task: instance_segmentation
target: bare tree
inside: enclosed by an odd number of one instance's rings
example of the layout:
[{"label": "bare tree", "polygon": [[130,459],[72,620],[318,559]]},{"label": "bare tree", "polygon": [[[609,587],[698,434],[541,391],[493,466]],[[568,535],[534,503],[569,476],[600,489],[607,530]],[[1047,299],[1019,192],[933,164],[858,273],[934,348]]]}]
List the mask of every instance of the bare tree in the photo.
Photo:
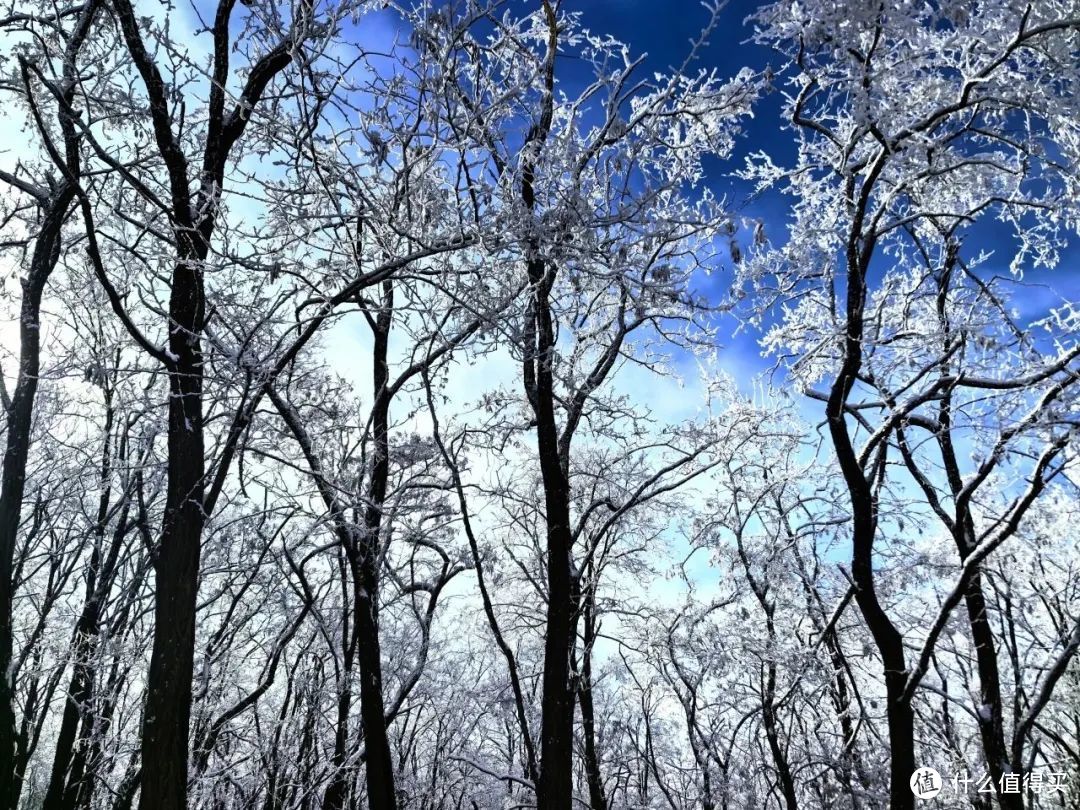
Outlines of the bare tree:
[{"label": "bare tree", "polygon": [[[1077,20],[1071,3],[1051,3],[990,15],[970,15],[952,4],[908,12],[866,5],[808,10],[771,6],[759,11],[760,39],[790,54],[796,89],[786,99],[786,114],[800,141],[797,169],[786,173],[763,156],[747,172],[766,185],[780,180],[797,198],[793,239],[775,251],[762,251],[747,266],[747,276],[768,301],[799,299],[765,340],[778,351],[793,351],[792,376],[825,403],[831,440],[850,495],[854,594],[882,661],[888,704],[892,808],[911,808],[914,797],[907,783],[916,766],[914,696],[951,607],[965,599],[980,660],[982,732],[988,767],[995,782],[1014,768],[1004,747],[996,657],[977,569],[983,559],[1014,532],[1029,505],[1061,470],[1059,458],[1072,430],[1055,404],[1074,381],[1076,350],[1040,351],[1006,309],[1006,287],[978,269],[982,253],[962,254],[966,233],[978,234],[979,223],[993,216],[1017,226],[1016,272],[1028,261],[1054,265],[1060,214],[1071,209],[1072,178],[1062,163],[1044,158],[1047,142],[1070,154],[1077,145],[1068,117],[1074,103],[1072,71],[1064,71],[1060,87],[1049,87],[1039,77],[1060,71]],[[905,631],[881,594],[875,560],[885,526],[902,518],[889,503],[891,449],[900,454],[931,508],[954,534],[961,562],[955,589],[913,659],[905,649]],[[979,532],[972,523],[973,496],[992,476],[1030,452],[1036,456],[1029,472],[1013,471],[1011,481],[1027,481],[1010,505]],[[961,469],[953,445],[960,430],[975,435],[981,449],[970,470]],[[929,463],[909,435],[926,430],[944,456]],[[926,465],[941,464],[946,494]],[[1020,797],[1001,794],[1003,807],[1020,807]],[[1007,353],[1017,357],[1003,370],[995,366]]]},{"label": "bare tree", "polygon": [[[1080,573],[1074,547],[1079,311],[1066,276],[1078,220],[1077,2],[770,3],[753,14],[747,56],[773,47],[777,70],[724,72],[709,41],[737,36],[730,12],[710,3],[682,61],[665,68],[605,34],[602,13],[569,0],[409,2],[150,4],[92,0],[64,8],[14,0],[0,14],[0,88],[27,137],[0,156],[0,312],[4,459],[0,496],[0,809],[376,810],[910,808],[915,764],[939,768],[950,807],[1058,810],[1076,805],[1080,742]],[[780,104],[757,107],[754,142],[741,139],[742,120],[770,89]]]}]

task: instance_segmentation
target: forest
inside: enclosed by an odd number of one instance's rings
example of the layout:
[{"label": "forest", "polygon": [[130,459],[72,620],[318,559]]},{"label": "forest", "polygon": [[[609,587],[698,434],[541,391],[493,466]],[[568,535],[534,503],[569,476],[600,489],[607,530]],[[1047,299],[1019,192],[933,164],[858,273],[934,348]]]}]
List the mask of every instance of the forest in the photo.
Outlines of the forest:
[{"label": "forest", "polygon": [[128,0],[0,0],[0,810],[1080,810],[1080,0]]}]

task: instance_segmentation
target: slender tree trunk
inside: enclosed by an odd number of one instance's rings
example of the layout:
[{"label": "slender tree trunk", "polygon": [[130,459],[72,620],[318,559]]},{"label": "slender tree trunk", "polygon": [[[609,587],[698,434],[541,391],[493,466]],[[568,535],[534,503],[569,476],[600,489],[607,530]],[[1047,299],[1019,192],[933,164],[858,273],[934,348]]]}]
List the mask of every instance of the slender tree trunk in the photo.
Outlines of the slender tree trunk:
[{"label": "slender tree trunk", "polygon": [[[989,773],[995,784],[1000,785],[1002,774],[1021,767],[1021,763],[1010,763],[1009,752],[1005,742],[1002,699],[996,641],[988,616],[980,571],[976,571],[968,583],[964,593],[964,600],[976,656],[980,687],[980,704],[976,708],[976,720]],[[940,402],[938,443],[948,483],[956,508],[952,529],[953,537],[961,562],[965,563],[977,544],[974,521],[969,508],[970,501],[964,494],[964,484],[952,434],[952,394],[947,392]],[[943,335],[943,351],[947,354],[953,331],[947,304],[951,281],[957,264],[957,247],[951,241],[938,280],[936,308]],[[1022,810],[1023,794],[998,793],[998,801],[1003,810]],[[942,373],[948,373],[948,368],[943,366]]]},{"label": "slender tree trunk", "polygon": [[533,326],[535,337],[535,356],[525,359],[528,367],[526,387],[535,412],[537,446],[543,484],[547,529],[547,577],[548,593],[545,632],[541,735],[541,755],[540,778],[537,787],[538,810],[564,810],[572,805],[572,763],[574,698],[570,667],[574,615],[569,504],[569,485],[566,468],[560,453],[551,362],[554,349],[554,334],[549,298],[554,275],[541,260],[530,260],[529,275],[533,292]]},{"label": "slender tree trunk", "polygon": [[28,273],[22,281],[23,294],[20,311],[20,353],[17,379],[7,414],[7,434],[0,488],[0,808],[15,810],[18,800],[14,770],[17,732],[14,710],[13,655],[13,572],[16,542],[26,478],[26,467],[31,440],[34,404],[40,371],[40,307],[45,286],[59,258],[62,228],[74,196],[73,190],[66,182],[49,201],[40,230],[36,238]]},{"label": "slender tree trunk", "polygon": [[304,685],[302,695],[298,696],[298,714],[302,703],[303,713],[303,720],[296,758],[295,783],[288,795],[286,805],[298,789],[301,795],[297,806],[299,810],[311,810],[313,791],[307,787],[313,782],[314,767],[313,762],[313,752],[315,744],[317,716],[318,712],[316,695],[319,686],[326,680],[319,671],[314,683],[309,682]]},{"label": "slender tree trunk", "polygon": [[[530,246],[526,269],[533,298],[526,324],[527,335],[523,372],[524,389],[535,416],[537,445],[545,502],[548,598],[546,608],[541,717],[541,759],[536,789],[538,810],[565,810],[573,805],[572,758],[574,707],[575,700],[570,669],[574,614],[568,468],[560,449],[552,366],[555,343],[550,297],[557,270],[539,257],[539,244]],[[543,67],[544,91],[539,119],[526,136],[525,149],[541,150],[548,136],[553,119],[554,75],[558,38],[556,12],[549,0],[542,0],[548,31],[547,51]],[[522,167],[521,200],[530,212],[535,211],[535,155],[526,156]]]},{"label": "slender tree trunk", "polygon": [[62,168],[65,175],[46,198],[41,199],[42,221],[35,242],[27,275],[21,280],[23,295],[20,311],[20,357],[16,383],[7,414],[7,435],[0,484],[0,810],[14,810],[18,803],[22,774],[15,774],[17,732],[14,709],[13,636],[13,563],[24,492],[34,406],[40,368],[40,306],[45,286],[60,257],[63,226],[75,196],[75,184],[80,173],[79,138],[68,111],[75,93],[77,74],[76,60],[89,33],[99,5],[98,0],[90,0],[84,7],[65,47],[58,119],[63,138],[65,164]]},{"label": "slender tree trunk", "polygon": [[349,717],[352,705],[352,683],[355,646],[355,638],[349,638],[346,642],[347,648],[344,652],[341,680],[338,686],[337,715],[335,727],[334,749],[331,760],[333,775],[323,797],[323,807],[327,810],[340,810],[345,806],[350,780],[347,775],[345,765],[348,759],[349,725]]},{"label": "slender tree trunk", "polygon": [[[1011,771],[1022,763],[1010,763],[1009,754],[1004,737],[1003,708],[996,643],[988,615],[980,577],[977,572],[966,589],[964,598],[974,645],[979,676],[980,700],[976,713],[980,736],[989,772],[995,784],[1000,785],[1003,774]],[[1003,810],[1021,810],[1023,806],[1023,794],[998,793],[998,801]]]},{"label": "slender tree trunk", "polygon": [[375,600],[377,592],[368,590],[377,587],[377,575],[371,569],[378,565],[377,551],[372,546],[362,551],[361,576],[357,591],[367,591],[367,594],[357,594],[357,630],[360,638],[359,655],[361,710],[364,732],[366,781],[369,810],[397,810],[393,767],[386,725],[382,692],[381,651],[378,641],[378,607]]},{"label": "slender tree trunk", "polygon": [[596,624],[593,606],[593,592],[591,588],[583,595],[582,615],[584,632],[581,674],[578,687],[578,692],[582,721],[582,730],[584,741],[584,762],[589,792],[590,810],[608,810],[608,803],[604,793],[603,782],[596,742],[594,706],[592,688],[592,647],[596,637]]},{"label": "slender tree trunk", "polygon": [[[355,628],[351,621],[355,608],[351,612],[347,603],[343,601],[341,625],[342,662],[340,670],[336,672],[336,720],[334,728],[334,745],[331,760],[332,776],[324,792],[322,807],[326,810],[341,810],[345,805],[350,782],[345,766],[348,760],[349,736],[349,720],[352,707],[352,683],[356,652],[356,639]],[[337,561],[342,585],[342,599],[349,600],[348,583],[350,576],[355,577],[352,559],[353,553],[347,536],[339,532],[343,553],[338,555]],[[311,732],[305,726],[305,735]],[[308,746],[302,746],[302,750],[306,751]]]},{"label": "slender tree trunk", "polygon": [[[372,457],[364,501],[367,505],[364,511],[362,526],[339,524],[338,530],[347,551],[353,587],[354,647],[360,676],[360,708],[363,725],[365,753],[365,780],[370,810],[397,810],[393,763],[387,731],[383,694],[378,609],[380,552],[380,536],[389,475],[389,408],[393,393],[389,386],[388,345],[393,313],[393,286],[390,280],[383,282],[381,308],[371,321],[373,331],[373,356]],[[340,766],[323,803],[325,810],[342,810],[350,780]]]},{"label": "slender tree trunk", "polygon": [[908,674],[905,658],[902,636],[887,617],[877,598],[872,567],[872,539],[866,536],[864,528],[859,527],[855,534],[852,574],[858,588],[855,598],[882,658],[886,691],[886,706],[887,724],[890,747],[890,810],[913,810],[914,796],[909,787],[910,777],[916,768],[914,738],[914,712],[909,700],[905,695]]},{"label": "slender tree trunk", "polygon": [[73,648],[73,669],[57,738],[50,780],[41,810],[61,810],[70,806],[69,795],[82,776],[72,768],[77,733],[81,717],[89,711],[88,705],[93,693],[94,671],[92,660],[95,653],[98,630],[97,604],[88,600],[78,621]]},{"label": "slender tree trunk", "polygon": [[48,251],[54,255],[59,243],[59,231],[63,215],[46,222],[46,228],[55,224],[57,234],[51,244],[43,245],[40,237],[35,251],[30,278],[23,282],[24,296],[22,301],[20,327],[21,345],[19,375],[8,413],[6,446],[0,490],[0,806],[6,810],[14,810],[18,801],[14,769],[17,733],[14,709],[13,654],[13,574],[15,547],[25,483],[25,471],[30,441],[33,405],[39,369],[38,333],[40,326],[39,314],[42,284],[34,284],[34,266],[40,261],[39,252]]},{"label": "slender tree trunk", "polygon": [[173,359],[169,370],[168,457],[164,522],[154,561],[156,588],[154,611],[155,627],[142,732],[141,810],[186,810],[188,749],[195,636],[195,619],[204,510],[203,366],[201,344],[204,300],[202,270],[204,250],[192,253],[175,264],[171,285],[169,347]]},{"label": "slender tree trunk", "polygon": [[378,610],[380,547],[380,535],[389,474],[389,407],[392,394],[388,386],[388,345],[393,309],[393,283],[387,280],[383,284],[382,307],[375,320],[373,355],[373,382],[374,402],[372,415],[373,453],[362,536],[359,543],[358,570],[354,572],[355,616],[359,658],[361,705],[366,756],[366,783],[370,810],[397,810],[393,765],[387,731],[383,695]]},{"label": "slender tree trunk", "polygon": [[112,810],[131,810],[134,804],[135,796],[139,786],[141,771],[139,760],[140,751],[135,749],[132,753],[122,781],[113,799]]},{"label": "slender tree trunk", "polygon": [[[848,492],[851,509],[852,562],[851,572],[856,588],[855,598],[882,660],[886,690],[886,708],[890,747],[890,810],[912,810],[915,801],[908,782],[915,769],[914,712],[905,694],[908,675],[902,635],[889,619],[876,594],[873,555],[877,524],[877,504],[871,480],[860,462],[848,430],[845,406],[862,366],[862,344],[866,298],[866,271],[875,246],[872,239],[864,243],[860,235],[865,208],[859,208],[849,239],[846,261],[848,270],[845,309],[845,327],[842,364],[832,385],[826,408],[830,436]],[[879,160],[866,183],[871,186],[883,163]]]},{"label": "slender tree trunk", "polygon": [[798,802],[795,790],[794,781],[786,753],[783,748],[776,709],[775,700],[776,666],[771,660],[767,665],[767,669],[763,693],[762,711],[763,723],[774,764],[777,771],[779,785],[787,810],[797,810]]}]

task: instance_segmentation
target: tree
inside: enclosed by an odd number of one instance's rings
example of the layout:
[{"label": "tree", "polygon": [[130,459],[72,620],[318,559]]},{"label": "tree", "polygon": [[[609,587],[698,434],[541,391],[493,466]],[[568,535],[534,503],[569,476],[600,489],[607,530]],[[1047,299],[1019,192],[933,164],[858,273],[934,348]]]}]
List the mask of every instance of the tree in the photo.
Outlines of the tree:
[{"label": "tree", "polygon": [[[912,807],[907,781],[916,766],[913,698],[950,608],[964,597],[980,659],[982,733],[987,763],[995,781],[1013,768],[1004,750],[996,660],[977,569],[982,559],[1014,532],[1029,505],[1061,470],[1060,457],[1072,431],[1056,403],[1075,378],[1075,350],[1048,351],[1032,342],[1008,312],[1006,284],[985,273],[984,222],[995,218],[1017,228],[1012,270],[1056,265],[1062,225],[1072,217],[1070,164],[1050,156],[1075,154],[1077,143],[1072,123],[1075,77],[1066,55],[1078,23],[1072,3],[1054,3],[970,15],[959,3],[935,6],[770,6],[758,12],[759,39],[788,53],[794,70],[785,113],[798,138],[799,154],[791,172],[777,168],[762,155],[746,171],[763,185],[779,183],[796,197],[792,238],[777,250],[763,250],[746,265],[746,277],[766,302],[797,299],[765,340],[772,350],[793,352],[791,376],[825,403],[830,435],[850,495],[854,595],[881,658],[887,694],[891,768],[890,806]],[[898,452],[929,506],[953,532],[962,563],[955,591],[912,662],[905,649],[904,633],[880,595],[875,560],[884,526],[902,518],[885,499],[893,482],[889,451]],[[1004,512],[979,532],[973,527],[972,498],[994,473],[1032,451],[1036,457],[1028,473],[1011,472],[1019,488]],[[962,469],[953,447],[960,430],[980,448],[970,470]],[[943,455],[929,462],[909,438],[911,431],[926,431]],[[945,479],[929,471],[927,464],[939,465]],[[1019,806],[1020,799],[1002,798],[1005,807]]]},{"label": "tree", "polygon": [[[666,68],[605,34],[598,10],[565,2],[262,3],[144,7],[121,0],[53,8],[25,0],[0,15],[6,53],[0,84],[27,136],[0,157],[0,315],[4,458],[0,531],[4,598],[0,808],[338,810],[549,808],[713,810],[911,807],[910,772],[916,763],[939,768],[949,806],[1042,810],[1076,804],[1066,781],[1077,770],[1080,575],[1075,552],[1078,322],[1070,277],[1080,152],[1075,66],[1080,12],[1074,1],[768,4],[751,18],[756,44],[777,50],[777,70],[724,72],[709,65],[738,29],[711,3],[684,60]],[[753,153],[741,177],[725,174],[742,148]],[[753,107],[755,142],[739,137]],[[778,106],[755,101],[778,87]]]},{"label": "tree", "polygon": [[[202,339],[207,317],[204,275],[219,214],[227,164],[251,117],[275,75],[290,64],[312,29],[314,9],[309,3],[297,6],[290,22],[256,26],[247,40],[249,72],[233,102],[227,95],[231,43],[230,28],[235,2],[224,0],[218,6],[211,32],[214,43],[206,119],[198,142],[192,145],[202,152],[195,195],[183,138],[184,111],[177,95],[183,76],[163,75],[146,42],[149,36],[169,48],[168,34],[144,25],[128,0],[118,0],[112,5],[131,61],[141,80],[161,170],[167,179],[163,197],[127,170],[121,174],[169,226],[173,268],[170,276],[164,348],[141,333],[109,279],[98,247],[90,204],[84,193],[83,208],[91,258],[116,312],[141,348],[165,367],[169,382],[168,429],[168,483],[160,540],[155,544],[155,633],[143,727],[140,807],[177,808],[186,807],[188,743],[195,636],[195,610],[202,534],[206,516]],[[99,157],[119,169],[123,164],[100,150]]]},{"label": "tree", "polygon": [[[504,60],[517,67],[508,75],[532,77],[513,97],[512,115],[530,123],[519,148],[487,130],[482,136],[492,141],[492,163],[502,175],[497,202],[512,240],[507,258],[523,268],[528,301],[512,326],[524,394],[530,410],[544,501],[546,602],[543,693],[536,789],[539,808],[566,807],[572,800],[572,746],[575,697],[571,668],[581,578],[572,556],[578,532],[571,518],[571,445],[591,401],[622,361],[633,354],[632,340],[650,333],[663,338],[683,328],[693,334],[696,308],[692,284],[699,267],[708,265],[709,244],[726,219],[708,194],[698,203],[685,196],[684,185],[697,179],[703,154],[723,155],[730,149],[734,119],[745,113],[757,87],[749,72],[727,83],[706,72],[631,84],[639,64],[613,43],[574,32],[574,21],[545,0],[540,10],[501,32],[492,64],[502,73]],[[559,48],[574,48],[596,72],[595,82],[577,99],[556,99],[555,86]],[[573,351],[561,362],[558,332],[561,325],[578,324]],[[469,105],[482,123],[498,120],[475,99]],[[474,98],[467,87],[454,89],[459,98]],[[711,8],[713,23],[720,10]]]},{"label": "tree", "polygon": [[[15,773],[16,723],[14,708],[12,617],[14,559],[26,480],[26,469],[40,368],[41,301],[45,288],[64,248],[64,228],[74,200],[82,163],[81,137],[70,110],[78,90],[78,61],[90,35],[101,4],[91,1],[76,14],[44,10],[48,43],[57,49],[20,54],[20,84],[17,99],[26,105],[43,146],[58,166],[53,173],[46,168],[18,167],[14,173],[0,172],[0,179],[29,200],[30,212],[21,202],[4,215],[7,226],[29,214],[25,238],[5,242],[4,248],[30,248],[31,253],[25,276],[21,280],[20,351],[14,392],[4,398],[6,441],[0,485],[0,674],[0,738],[0,788],[0,808],[16,808],[21,774]],[[52,99],[37,99],[33,80],[39,79],[57,94],[55,124],[50,122],[46,106]],[[29,28],[34,18],[30,13],[13,15],[2,22],[5,35]],[[39,60],[47,60],[53,72],[53,84],[44,78]]]}]

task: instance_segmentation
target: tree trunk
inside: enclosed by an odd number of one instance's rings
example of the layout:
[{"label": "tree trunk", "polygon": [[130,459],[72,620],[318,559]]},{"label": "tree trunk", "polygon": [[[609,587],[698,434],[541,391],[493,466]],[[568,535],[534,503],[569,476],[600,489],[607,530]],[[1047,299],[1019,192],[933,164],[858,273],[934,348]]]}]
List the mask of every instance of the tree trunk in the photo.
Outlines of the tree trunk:
[{"label": "tree trunk", "polygon": [[[996,643],[987,612],[980,576],[977,572],[967,587],[964,597],[973,641],[975,648],[980,690],[980,705],[977,709],[976,717],[989,773],[995,784],[1000,785],[1003,774],[1019,767],[1022,763],[1010,763],[1009,753],[1004,740],[1003,708]],[[1023,810],[1023,794],[998,793],[998,801],[1003,810]]]},{"label": "tree trunk", "polygon": [[[847,286],[843,310],[845,323],[842,362],[830,389],[826,410],[830,438],[848,491],[852,517],[851,523],[852,553],[851,573],[856,589],[855,598],[882,660],[886,690],[886,707],[890,746],[890,810],[912,810],[915,798],[909,787],[909,780],[915,769],[914,736],[914,715],[909,699],[905,696],[907,675],[902,635],[889,618],[876,595],[873,556],[877,525],[877,502],[872,483],[856,452],[848,429],[846,407],[848,398],[862,368],[863,352],[864,314],[867,295],[866,278],[870,260],[874,253],[875,238],[863,238],[862,230],[866,209],[866,195],[860,198],[848,237],[845,259],[847,270]],[[879,160],[864,183],[871,188],[884,164]],[[884,463],[884,456],[878,456],[878,463]]]},{"label": "tree trunk", "polygon": [[[373,593],[369,596],[359,596],[357,603],[357,630],[360,638],[359,651],[360,688],[365,750],[366,783],[370,810],[397,810],[393,767],[385,719],[382,689],[381,654],[378,638],[378,609]],[[374,549],[366,549],[361,565],[362,576],[358,591],[375,586],[375,576],[367,569],[379,564]],[[367,562],[372,557],[376,558],[372,563]],[[374,644],[367,643],[372,639],[376,640]]]},{"label": "tree trunk", "polygon": [[[382,283],[381,309],[370,322],[373,330],[373,352],[372,459],[364,500],[366,504],[362,527],[339,525],[338,529],[347,552],[353,586],[354,645],[360,677],[360,706],[365,748],[365,780],[370,810],[397,810],[393,764],[387,731],[383,696],[378,609],[381,526],[389,476],[389,408],[393,393],[389,388],[388,345],[393,312],[393,286],[391,280]],[[326,810],[339,810],[343,807],[349,781],[344,771],[339,768],[324,803]]]},{"label": "tree trunk", "polygon": [[[975,648],[980,687],[980,704],[976,709],[976,720],[989,773],[995,785],[1000,785],[1002,774],[1022,767],[1022,763],[1010,763],[1009,752],[1005,742],[1002,700],[996,641],[988,616],[980,571],[976,570],[965,588],[964,598],[972,640]],[[953,438],[953,403],[951,393],[947,393],[940,402],[938,443],[948,484],[956,510],[952,527],[953,537],[961,562],[965,564],[978,543],[969,499],[964,493],[964,484]],[[948,294],[957,261],[956,246],[951,245],[938,278],[937,315],[943,330],[943,350],[947,351],[952,332],[947,306]],[[998,793],[998,801],[1003,810],[1023,810],[1023,794]]]},{"label": "tree trunk", "polygon": [[358,570],[354,572],[355,616],[359,658],[361,706],[366,756],[366,783],[370,810],[397,810],[393,765],[387,731],[383,695],[378,610],[380,547],[380,535],[389,474],[389,407],[392,394],[388,386],[388,343],[393,311],[393,283],[387,280],[383,283],[382,307],[375,320],[373,355],[373,385],[374,401],[372,413],[373,453],[363,531],[358,550]]},{"label": "tree trunk", "polygon": [[[335,678],[336,697],[336,721],[334,727],[334,744],[331,759],[331,778],[323,794],[322,807],[326,810],[341,810],[345,805],[350,782],[345,767],[348,760],[349,732],[349,721],[352,705],[352,682],[356,651],[355,630],[351,621],[352,614],[347,603],[342,604],[341,647],[342,665]],[[342,540],[342,552],[338,556],[337,562],[342,585],[343,599],[347,599],[348,579],[352,565],[345,562],[345,557],[351,557],[351,551],[347,540]],[[301,750],[304,756],[309,749],[308,741],[313,730],[306,724]],[[307,760],[302,755],[298,764]],[[305,792],[305,803],[309,799]]]},{"label": "tree trunk", "polygon": [[775,702],[776,665],[770,661],[767,665],[767,672],[764,686],[762,708],[763,722],[772,757],[777,771],[779,785],[787,810],[797,810],[798,805],[792,773],[781,741]]},{"label": "tree trunk", "polygon": [[596,626],[593,605],[593,592],[591,588],[583,595],[583,618],[584,634],[582,656],[582,667],[578,691],[584,741],[584,762],[589,793],[590,810],[608,810],[608,803],[604,793],[602,776],[596,744],[595,717],[592,689],[592,646],[596,637]]},{"label": "tree trunk", "polygon": [[910,701],[905,695],[908,674],[905,659],[902,636],[887,617],[876,596],[871,562],[872,542],[860,531],[856,531],[852,574],[858,588],[855,598],[882,658],[886,691],[886,708],[890,753],[890,810],[913,810],[914,796],[909,787],[910,778],[916,769],[914,739],[914,714]]},{"label": "tree trunk", "polygon": [[192,253],[175,264],[171,285],[169,347],[173,360],[169,369],[168,456],[165,512],[161,538],[155,554],[155,627],[143,724],[140,810],[186,810],[189,728],[192,691],[196,603],[204,512],[203,370],[201,344],[204,300],[202,270],[204,250]]},{"label": "tree trunk", "polygon": [[349,716],[352,705],[352,685],[353,663],[355,652],[355,638],[346,638],[346,648],[343,652],[344,660],[342,670],[341,680],[338,685],[337,718],[335,729],[334,747],[331,762],[333,770],[333,775],[323,797],[323,807],[327,810],[341,810],[345,805],[350,781],[346,773],[345,766],[348,758]]},{"label": "tree trunk", "polygon": [[26,478],[26,467],[31,440],[34,403],[40,370],[40,306],[45,285],[59,258],[62,227],[75,194],[66,183],[49,202],[39,234],[36,239],[29,270],[22,282],[23,295],[20,313],[20,351],[18,375],[7,416],[7,433],[0,489],[0,809],[16,810],[21,779],[15,775],[17,728],[14,710],[13,635],[13,588],[14,558]]},{"label": "tree trunk", "polygon": [[[142,729],[141,810],[186,810],[189,730],[201,540],[208,508],[205,496],[202,335],[205,325],[204,267],[216,225],[227,162],[271,79],[291,62],[300,42],[282,42],[264,53],[249,70],[235,107],[226,115],[226,88],[229,70],[230,22],[235,0],[220,0],[214,20],[213,78],[209,88],[207,124],[199,188],[193,200],[188,161],[175,131],[171,105],[177,89],[169,87],[145,46],[136,12],[130,0],[114,0],[115,16],[148,98],[149,118],[168,179],[176,254],[170,285],[167,351],[154,350],[140,334],[142,346],[165,364],[169,379],[167,484],[161,537],[154,556],[156,590],[154,602],[155,627]],[[226,472],[229,457],[224,457],[218,474]],[[104,278],[99,256],[98,276]]]},{"label": "tree trunk", "polygon": [[[866,291],[865,278],[869,258],[873,253],[873,243],[859,245],[856,237],[852,235],[847,254],[848,277],[845,310],[845,329],[843,361],[831,388],[826,410],[830,436],[849,495],[852,515],[852,576],[856,589],[855,599],[882,659],[887,700],[886,705],[890,746],[890,810],[913,810],[914,796],[908,785],[915,768],[914,735],[914,715],[906,691],[907,671],[902,635],[889,619],[876,594],[873,555],[877,524],[877,503],[871,482],[858,457],[848,431],[845,406],[862,366],[862,345]],[[851,234],[858,234],[862,225],[858,218]]]},{"label": "tree trunk", "polygon": [[538,810],[564,810],[572,805],[572,762],[574,697],[570,674],[570,653],[574,638],[573,620],[574,616],[568,478],[560,451],[551,363],[554,349],[554,333],[549,300],[554,271],[549,272],[541,260],[530,260],[529,275],[533,290],[533,326],[535,337],[535,356],[528,358],[526,387],[535,412],[537,445],[543,485],[547,527],[547,575],[548,593],[545,634],[541,734],[541,764],[537,792]]},{"label": "tree trunk", "polygon": [[13,634],[13,568],[16,540],[25,488],[26,466],[31,439],[32,418],[40,368],[40,307],[45,286],[59,259],[63,226],[76,193],[75,181],[80,176],[79,137],[68,111],[75,94],[77,75],[75,62],[94,21],[99,2],[92,0],[84,6],[65,46],[58,120],[63,137],[64,156],[63,179],[55,185],[50,196],[39,200],[42,210],[41,227],[36,237],[27,276],[22,280],[23,295],[20,314],[20,357],[16,383],[7,414],[7,437],[0,483],[0,810],[13,810],[17,807],[23,774],[15,774],[17,730],[14,711]]},{"label": "tree trunk", "polygon": [[73,647],[73,669],[57,738],[50,780],[41,810],[61,810],[73,806],[70,800],[75,794],[81,775],[73,767],[77,731],[81,717],[89,711],[88,704],[93,694],[94,672],[92,660],[95,653],[98,630],[97,604],[89,599],[78,622]]}]

